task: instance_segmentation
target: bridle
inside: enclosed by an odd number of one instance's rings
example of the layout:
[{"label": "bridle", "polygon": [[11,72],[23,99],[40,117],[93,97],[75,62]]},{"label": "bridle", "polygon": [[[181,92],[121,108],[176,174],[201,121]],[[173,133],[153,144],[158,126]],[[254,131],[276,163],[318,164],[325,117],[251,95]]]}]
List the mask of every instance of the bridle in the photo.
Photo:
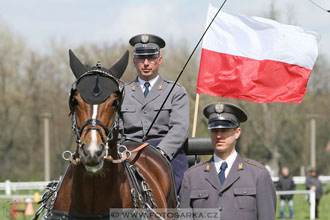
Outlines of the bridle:
[{"label": "bridle", "polygon": [[[85,135],[86,136],[89,131],[96,130],[99,134],[105,147],[106,154],[103,158],[108,158],[109,150],[109,144],[113,139],[113,132],[118,129],[119,125],[119,115],[121,103],[123,99],[124,95],[124,91],[123,87],[124,83],[121,80],[114,76],[109,72],[105,71],[100,68],[100,63],[98,62],[95,67],[80,75],[74,82],[71,89],[70,94],[70,98],[69,102],[70,108],[70,112],[72,124],[72,129],[76,137],[76,141],[78,149],[82,147],[81,134],[82,136],[83,131],[87,128]],[[76,87],[80,80],[84,77],[92,75],[96,75],[94,74],[99,74],[103,76],[109,77],[111,79],[115,81],[118,86],[119,90],[119,96],[118,98],[119,102],[118,107],[116,111],[114,120],[110,128],[109,128],[100,121],[96,119],[89,119],[79,128],[77,124],[75,109],[75,105],[73,104],[74,96],[77,90]],[[74,156],[75,158],[79,158],[78,152],[76,152]],[[103,129],[105,135],[104,136],[101,129]],[[65,152],[62,154],[64,158],[64,156]]]}]

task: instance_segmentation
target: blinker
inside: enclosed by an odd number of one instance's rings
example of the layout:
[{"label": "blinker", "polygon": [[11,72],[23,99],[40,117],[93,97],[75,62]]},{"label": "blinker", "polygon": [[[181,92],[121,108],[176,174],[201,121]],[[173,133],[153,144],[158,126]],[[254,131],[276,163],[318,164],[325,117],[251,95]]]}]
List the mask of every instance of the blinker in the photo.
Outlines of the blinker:
[{"label": "blinker", "polygon": [[[100,95],[101,93],[101,89],[99,83],[99,77],[97,74],[95,82],[95,86],[92,91],[92,95],[95,96],[95,97]],[[97,65],[100,64],[99,62]]]}]

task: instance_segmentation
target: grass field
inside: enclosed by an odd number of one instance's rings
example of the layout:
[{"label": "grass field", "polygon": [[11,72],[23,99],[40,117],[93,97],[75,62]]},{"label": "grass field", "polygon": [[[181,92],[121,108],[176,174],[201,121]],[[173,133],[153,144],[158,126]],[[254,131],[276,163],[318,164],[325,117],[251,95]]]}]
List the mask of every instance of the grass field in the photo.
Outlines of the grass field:
[{"label": "grass field", "polygon": [[[308,201],[306,199],[305,195],[297,194],[299,195],[294,195],[294,214],[295,220],[302,220],[309,219],[310,208],[309,205]],[[323,196],[320,201],[319,208],[319,220],[330,220],[330,186],[328,185],[324,185],[323,188],[324,193]],[[277,219],[279,219],[280,213],[279,198],[278,196],[277,211]],[[305,190],[304,186],[302,185],[297,185],[297,190]],[[288,207],[286,207],[286,215],[288,219],[289,214]]]},{"label": "grass field", "polygon": [[[304,220],[309,219],[309,215],[310,211],[309,208],[309,204],[306,199],[305,195],[295,195],[294,198],[294,208],[295,220]],[[319,209],[319,220],[330,220],[330,185],[324,185],[323,188],[324,194],[320,202]],[[1,209],[0,214],[0,220],[12,219],[9,217],[10,211],[10,202],[12,202],[8,199],[0,199],[0,205]],[[20,220],[30,220],[32,216],[26,216],[25,219],[21,212],[20,214],[19,212],[19,217],[15,219]],[[278,196],[277,212],[277,216],[276,214],[277,219],[279,219],[280,212],[279,207],[279,198]],[[298,185],[296,190],[304,190],[304,186],[302,185]],[[39,205],[33,203],[34,211],[38,210]],[[288,210],[286,210],[286,216],[289,216]],[[31,191],[30,194],[34,194]],[[23,194],[27,194],[26,192]]]}]

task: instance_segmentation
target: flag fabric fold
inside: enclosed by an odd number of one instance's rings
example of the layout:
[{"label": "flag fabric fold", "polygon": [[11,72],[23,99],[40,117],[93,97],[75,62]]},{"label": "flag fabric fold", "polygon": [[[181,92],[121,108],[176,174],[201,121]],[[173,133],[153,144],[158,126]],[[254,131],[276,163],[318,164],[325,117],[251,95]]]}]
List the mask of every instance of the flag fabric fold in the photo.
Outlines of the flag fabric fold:
[{"label": "flag fabric fold", "polygon": [[[318,54],[318,42],[319,38],[316,33],[306,31],[299,27],[295,26],[282,24],[273,20],[257,17],[249,17],[222,12],[220,12],[204,36],[197,87],[197,93],[222,97],[226,97],[247,100],[259,103],[276,102],[294,103],[302,101],[310,75]],[[208,25],[218,9],[210,5],[208,12],[207,25]]]}]

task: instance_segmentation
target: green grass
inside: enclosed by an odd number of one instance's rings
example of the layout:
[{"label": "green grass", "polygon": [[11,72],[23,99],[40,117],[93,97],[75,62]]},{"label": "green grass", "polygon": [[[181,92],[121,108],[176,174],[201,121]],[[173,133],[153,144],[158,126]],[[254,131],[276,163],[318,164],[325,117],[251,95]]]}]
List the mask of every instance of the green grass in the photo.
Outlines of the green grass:
[{"label": "green grass", "polygon": [[[9,219],[22,220],[29,220],[33,217],[31,216],[24,216],[23,212],[18,212],[19,215],[18,218],[11,218],[10,216],[10,212],[11,200],[9,199],[0,199],[0,205],[1,209],[0,214],[0,219],[3,220]],[[34,213],[39,207],[39,205],[34,203],[33,204]],[[26,208],[26,204],[22,207],[25,208]],[[41,217],[38,218],[41,219]]]},{"label": "green grass", "polygon": [[[306,199],[305,195],[299,194],[295,195],[294,196],[294,219],[297,220],[301,220],[310,219],[310,209],[308,201]],[[329,192],[330,190],[330,186],[328,185],[324,185],[323,188],[324,193],[323,196],[320,201],[319,208],[319,220],[329,220],[330,218],[330,206],[329,208],[330,200],[330,196]],[[277,214],[276,216],[278,220],[280,215],[280,210],[279,197],[278,195],[277,206]],[[305,190],[305,189],[304,185],[297,185],[297,190]],[[286,216],[288,220],[289,213],[287,205],[286,207]]]},{"label": "green grass", "polygon": [[[11,218],[10,215],[10,208],[13,201],[11,200],[13,199],[0,199],[0,220],[12,219],[19,220],[29,220],[33,217],[31,216],[25,216],[24,217],[23,212],[18,212],[19,215],[18,218]],[[35,190],[37,191],[27,190],[18,191],[20,195],[32,195],[35,193],[33,192],[38,192],[41,196],[43,193],[43,191]],[[35,213],[40,206],[40,205],[37,204],[33,202],[33,207]],[[19,208],[26,209],[26,204],[22,204]],[[3,195],[4,193],[2,190],[1,194]],[[15,192],[12,192],[12,194],[15,194]],[[41,217],[38,218],[41,219]]]},{"label": "green grass", "polygon": [[[304,220],[309,219],[309,213],[310,213],[308,200],[307,202],[305,195],[297,194],[299,195],[294,195],[294,208],[295,220]],[[323,188],[324,194],[320,202],[319,207],[319,220],[329,220],[330,218],[330,206],[329,208],[330,200],[330,185],[324,185]],[[10,200],[8,199],[0,199],[0,219],[2,220],[11,219],[7,216],[10,212]],[[18,218],[15,219],[17,220],[30,220],[32,216],[28,216],[24,219],[24,216],[20,213]],[[279,204],[279,197],[278,195],[277,214],[276,216],[278,220],[280,215]],[[305,189],[303,185],[297,185],[297,190],[303,190]],[[39,207],[40,206],[34,203],[33,206],[35,212]],[[288,209],[286,211],[286,216],[289,216]],[[23,192],[22,194],[28,194],[27,192]],[[33,194],[32,192],[29,194]]]}]

